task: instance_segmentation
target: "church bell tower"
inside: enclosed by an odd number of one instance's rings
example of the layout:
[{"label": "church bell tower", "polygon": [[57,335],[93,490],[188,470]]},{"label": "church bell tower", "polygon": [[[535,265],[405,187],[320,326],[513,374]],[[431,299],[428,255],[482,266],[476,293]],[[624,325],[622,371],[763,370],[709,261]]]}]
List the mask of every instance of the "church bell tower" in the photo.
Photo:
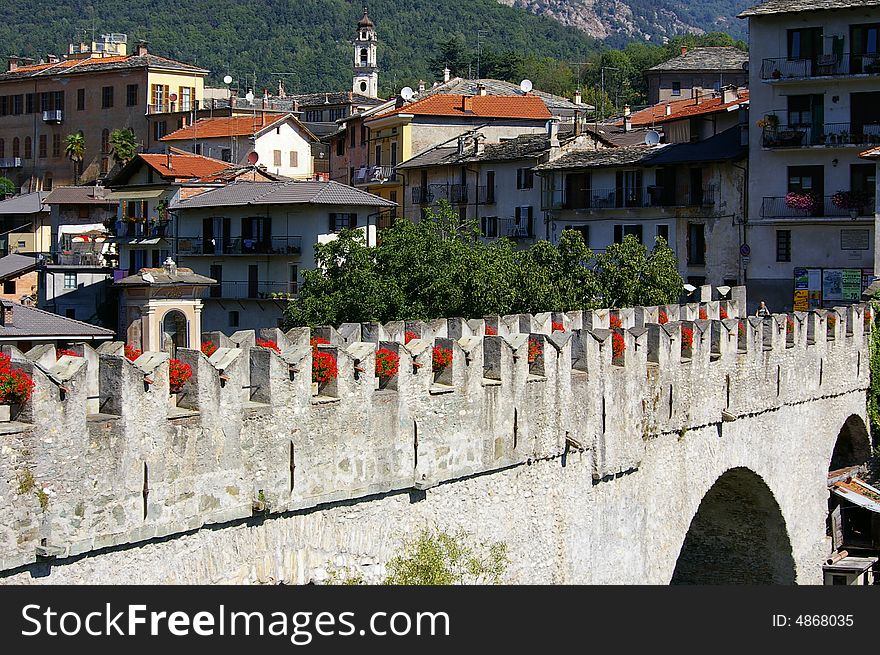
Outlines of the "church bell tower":
[{"label": "church bell tower", "polygon": [[354,63],[353,92],[362,95],[374,98],[378,97],[377,40],[375,30],[375,25],[368,15],[366,6],[364,9],[364,13],[358,24],[357,36],[354,42]]}]

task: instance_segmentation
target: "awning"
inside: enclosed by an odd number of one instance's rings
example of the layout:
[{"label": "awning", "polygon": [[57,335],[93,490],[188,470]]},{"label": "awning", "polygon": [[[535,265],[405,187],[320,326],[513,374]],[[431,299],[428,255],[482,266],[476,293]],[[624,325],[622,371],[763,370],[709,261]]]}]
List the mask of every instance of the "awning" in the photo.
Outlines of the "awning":
[{"label": "awning", "polygon": [[59,234],[85,235],[91,232],[96,232],[105,234],[109,233],[103,223],[92,223],[94,224],[64,225],[60,225],[58,229]]},{"label": "awning", "polygon": [[144,190],[121,191],[114,191],[105,193],[105,198],[109,200],[118,200],[122,201],[127,200],[145,200],[158,198],[166,192],[164,189],[142,189]]},{"label": "awning", "polygon": [[853,478],[851,482],[836,482],[832,488],[832,493],[854,504],[876,513],[880,513],[880,490],[857,478]]}]

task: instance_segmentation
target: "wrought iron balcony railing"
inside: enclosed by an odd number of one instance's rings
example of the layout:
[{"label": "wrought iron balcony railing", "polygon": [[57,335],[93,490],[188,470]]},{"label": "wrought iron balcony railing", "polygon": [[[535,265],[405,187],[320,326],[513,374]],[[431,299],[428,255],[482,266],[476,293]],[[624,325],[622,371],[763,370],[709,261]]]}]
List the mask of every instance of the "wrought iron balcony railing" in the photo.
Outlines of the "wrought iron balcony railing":
[{"label": "wrought iron balcony railing", "polygon": [[233,299],[269,299],[284,300],[297,294],[297,283],[289,283],[242,281],[221,281],[220,283],[210,288],[208,297],[212,298]]},{"label": "wrought iron balcony railing", "polygon": [[201,237],[195,237],[179,236],[176,241],[176,252],[180,255],[213,255],[236,256],[259,255],[299,255],[302,251],[302,237],[298,236],[282,237],[274,237],[262,240],[237,237],[205,239]]},{"label": "wrought iron balcony railing", "polygon": [[767,58],[762,61],[761,72],[761,79],[768,80],[807,79],[815,77],[821,77],[880,73],[880,53],[868,53],[862,54],[848,53],[819,55],[813,58]]},{"label": "wrought iron balcony railing", "polygon": [[819,197],[806,194],[790,194],[782,197],[763,197],[761,217],[769,219],[837,218],[856,219],[860,217],[869,217],[874,215],[874,198],[866,194],[862,201],[856,200],[856,196],[843,196],[839,195]]},{"label": "wrought iron balcony railing", "polygon": [[542,194],[542,209],[577,210],[581,209],[598,210],[630,208],[648,208],[707,207],[715,204],[715,186],[709,185],[701,188],[692,189],[686,193],[682,193],[674,188],[667,188],[656,186],[634,189],[607,188],[585,189],[571,194],[565,190],[545,190]]},{"label": "wrought iron balcony railing", "polygon": [[764,128],[762,134],[762,145],[766,148],[795,148],[817,146],[863,146],[875,144],[880,144],[880,119],[876,122],[865,124],[843,123],[830,123],[816,126],[810,125],[789,125],[769,126]]}]

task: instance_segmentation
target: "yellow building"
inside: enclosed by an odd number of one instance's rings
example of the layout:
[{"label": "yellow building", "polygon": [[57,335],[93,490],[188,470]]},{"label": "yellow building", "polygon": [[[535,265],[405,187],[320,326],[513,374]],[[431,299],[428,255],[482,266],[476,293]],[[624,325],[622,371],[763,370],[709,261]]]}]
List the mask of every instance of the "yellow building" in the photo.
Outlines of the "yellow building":
[{"label": "yellow building", "polygon": [[[133,131],[142,150],[155,148],[162,136],[189,123],[203,101],[204,79],[210,71],[148,53],[145,43],[138,43],[132,54],[128,54],[125,34],[110,34],[91,44],[71,44],[65,57],[50,56],[39,64],[10,56],[6,73],[0,73],[0,175],[8,177],[24,191],[50,190],[53,186],[92,182],[103,178],[114,165],[109,142],[112,130],[129,128]],[[85,156],[81,163],[72,162],[65,152],[67,135],[81,133],[85,141]]]}]

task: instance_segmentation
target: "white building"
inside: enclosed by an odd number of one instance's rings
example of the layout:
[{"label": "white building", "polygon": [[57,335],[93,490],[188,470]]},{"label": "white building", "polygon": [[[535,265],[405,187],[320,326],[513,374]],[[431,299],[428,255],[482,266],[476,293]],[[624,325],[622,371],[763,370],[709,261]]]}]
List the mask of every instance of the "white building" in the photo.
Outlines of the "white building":
[{"label": "white building", "polygon": [[378,84],[377,39],[374,22],[369,18],[365,7],[364,14],[358,24],[357,36],[354,42],[354,73],[352,91],[356,94],[361,94],[373,98],[378,98]]},{"label": "white building", "polygon": [[875,166],[859,158],[859,153],[880,140],[880,0],[841,0],[833,3],[834,9],[825,9],[823,3],[807,3],[800,0],[772,0],[740,14],[749,19],[751,116],[749,168],[750,172],[748,229],[745,237],[749,299],[766,301],[772,311],[837,305],[856,300],[873,274]]},{"label": "white building", "polygon": [[215,159],[237,164],[258,164],[265,167],[270,173],[294,179],[311,179],[314,174],[312,146],[319,139],[291,114],[273,114],[255,111],[254,115],[244,115],[201,119],[162,138],[163,144]]},{"label": "white building", "polygon": [[281,182],[237,182],[173,203],[170,209],[177,214],[177,233],[174,257],[180,265],[218,281],[205,299],[202,320],[202,331],[230,331],[269,327],[280,319],[290,297],[298,292],[302,269],[314,267],[315,245],[334,239],[337,232],[347,226],[366,230],[368,243],[375,244],[377,219],[380,211],[392,207],[393,203],[358,189],[334,182],[304,181]]}]

